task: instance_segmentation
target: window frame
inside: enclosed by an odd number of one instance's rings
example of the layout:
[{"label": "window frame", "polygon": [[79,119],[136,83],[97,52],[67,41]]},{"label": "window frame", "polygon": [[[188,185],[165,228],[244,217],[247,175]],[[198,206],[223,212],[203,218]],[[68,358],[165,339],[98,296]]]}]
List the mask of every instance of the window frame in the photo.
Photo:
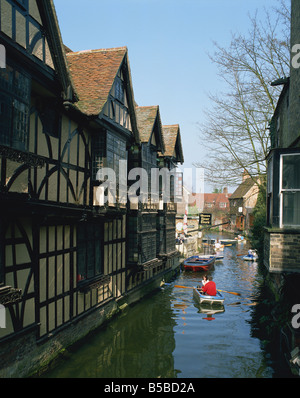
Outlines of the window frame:
[{"label": "window frame", "polygon": [[[82,222],[77,225],[77,271],[76,278],[78,285],[86,284],[104,275],[104,227],[103,223],[92,223]],[[100,270],[96,270],[97,265],[96,262],[96,254],[97,250],[100,250]],[[88,243],[92,245],[92,249],[94,253],[94,258],[89,251],[89,247]],[[95,229],[99,228],[97,237],[95,235]],[[89,273],[91,269],[91,265],[93,268],[93,273],[91,276]],[[94,263],[90,265],[89,261],[93,258],[94,259]],[[91,234],[95,239],[90,239]],[[85,261],[80,261],[83,256]],[[83,270],[86,274],[81,274]],[[80,235],[82,232],[83,238]],[[83,267],[79,266],[83,264]]]},{"label": "window frame", "polygon": [[[281,229],[284,228],[300,228],[300,223],[298,224],[284,224],[283,221],[283,213],[284,197],[284,193],[291,192],[289,193],[299,192],[300,194],[300,188],[284,188],[282,187],[283,181],[283,163],[284,157],[291,156],[298,156],[300,159],[300,153],[281,153],[280,156],[279,178],[279,225]],[[273,174],[273,169],[272,172]]]},{"label": "window frame", "polygon": [[[4,70],[0,69],[0,73],[6,74],[10,78],[9,73],[11,74],[11,81],[7,80],[7,88],[4,84],[4,78],[0,80],[0,84],[2,100],[6,97],[6,102],[3,102],[6,106],[10,114],[11,119],[8,123],[8,128],[9,128],[7,140],[4,139],[6,135],[0,136],[0,145],[8,146],[14,149],[21,150],[27,153],[29,145],[30,112],[31,88],[31,76],[19,68],[16,68],[14,64],[9,62]],[[20,130],[15,130],[21,123],[25,124],[24,128]],[[26,112],[21,113],[22,106],[26,111]],[[24,83],[26,80],[27,87],[24,87]],[[16,115],[20,115],[17,120]],[[24,139],[20,140],[21,135]],[[21,106],[17,107],[17,103]],[[8,72],[8,70],[12,71]],[[26,118],[26,120],[22,119]]]}]

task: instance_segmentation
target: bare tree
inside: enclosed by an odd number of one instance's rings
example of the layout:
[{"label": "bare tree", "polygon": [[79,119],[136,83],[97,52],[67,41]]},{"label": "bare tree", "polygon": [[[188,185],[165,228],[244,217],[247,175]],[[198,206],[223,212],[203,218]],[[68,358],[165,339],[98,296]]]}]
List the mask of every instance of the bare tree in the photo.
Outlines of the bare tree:
[{"label": "bare tree", "polygon": [[229,48],[224,48],[215,43],[215,52],[209,57],[218,67],[220,75],[228,89],[225,93],[209,94],[210,103],[212,103],[212,108],[205,111],[206,122],[199,126],[201,143],[209,149],[210,161],[194,163],[198,167],[203,167],[206,171],[206,178],[210,183],[218,186],[235,185],[241,183],[241,174],[245,171],[253,178],[265,176],[266,170],[266,163],[265,159],[269,148],[269,123],[276,107],[277,101],[281,91],[281,86],[271,86],[271,82],[285,77],[289,70],[290,60],[289,28],[290,24],[288,0],[281,0],[278,9],[264,10],[264,20],[259,20],[257,12],[253,17],[249,17],[251,24],[251,28],[247,35],[236,34],[232,36],[232,40]]}]

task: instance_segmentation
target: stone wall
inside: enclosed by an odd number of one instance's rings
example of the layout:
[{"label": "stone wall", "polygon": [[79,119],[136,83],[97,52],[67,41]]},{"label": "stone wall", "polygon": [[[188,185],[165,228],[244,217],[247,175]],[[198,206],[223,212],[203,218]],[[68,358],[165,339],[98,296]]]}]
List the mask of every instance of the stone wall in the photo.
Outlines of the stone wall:
[{"label": "stone wall", "polygon": [[300,230],[281,230],[267,229],[265,233],[264,256],[264,261],[265,265],[270,272],[295,272],[300,273]]}]

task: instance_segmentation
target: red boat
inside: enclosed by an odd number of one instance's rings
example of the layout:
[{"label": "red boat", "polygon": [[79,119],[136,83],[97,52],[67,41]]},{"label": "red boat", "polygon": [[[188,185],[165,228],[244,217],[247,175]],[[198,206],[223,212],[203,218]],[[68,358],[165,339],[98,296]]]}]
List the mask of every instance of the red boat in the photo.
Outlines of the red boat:
[{"label": "red boat", "polygon": [[215,262],[216,258],[215,256],[209,256],[194,256],[190,257],[183,262],[184,269],[187,271],[191,271],[195,272],[200,271],[206,271],[210,270],[213,266]]}]

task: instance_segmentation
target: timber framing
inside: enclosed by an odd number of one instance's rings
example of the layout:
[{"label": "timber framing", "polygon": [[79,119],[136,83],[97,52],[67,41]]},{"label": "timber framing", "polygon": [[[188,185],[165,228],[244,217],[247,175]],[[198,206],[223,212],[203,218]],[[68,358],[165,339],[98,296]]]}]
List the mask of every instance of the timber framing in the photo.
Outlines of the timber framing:
[{"label": "timber framing", "polygon": [[[0,15],[0,41],[6,48],[7,66],[0,71],[0,121],[0,304],[5,306],[6,326],[0,330],[0,356],[5,359],[0,363],[0,376],[25,376],[37,370],[41,354],[46,362],[56,349],[56,337],[64,347],[85,336],[120,310],[120,303],[140,297],[151,289],[157,288],[166,277],[174,273],[179,266],[179,254],[175,249],[175,200],[161,206],[148,200],[133,208],[129,202],[122,202],[120,185],[116,184],[116,200],[110,196],[110,190],[100,190],[103,181],[97,177],[99,168],[110,167],[119,175],[119,160],[128,160],[128,171],[135,167],[144,167],[150,175],[151,167],[167,167],[171,170],[179,162],[183,161],[179,125],[175,127],[175,139],[165,141],[159,107],[137,107],[134,97],[128,51],[126,47],[86,51],[75,53],[63,45],[53,1],[27,0],[21,3],[13,0],[1,0]],[[16,348],[10,353],[12,343]]]}]

